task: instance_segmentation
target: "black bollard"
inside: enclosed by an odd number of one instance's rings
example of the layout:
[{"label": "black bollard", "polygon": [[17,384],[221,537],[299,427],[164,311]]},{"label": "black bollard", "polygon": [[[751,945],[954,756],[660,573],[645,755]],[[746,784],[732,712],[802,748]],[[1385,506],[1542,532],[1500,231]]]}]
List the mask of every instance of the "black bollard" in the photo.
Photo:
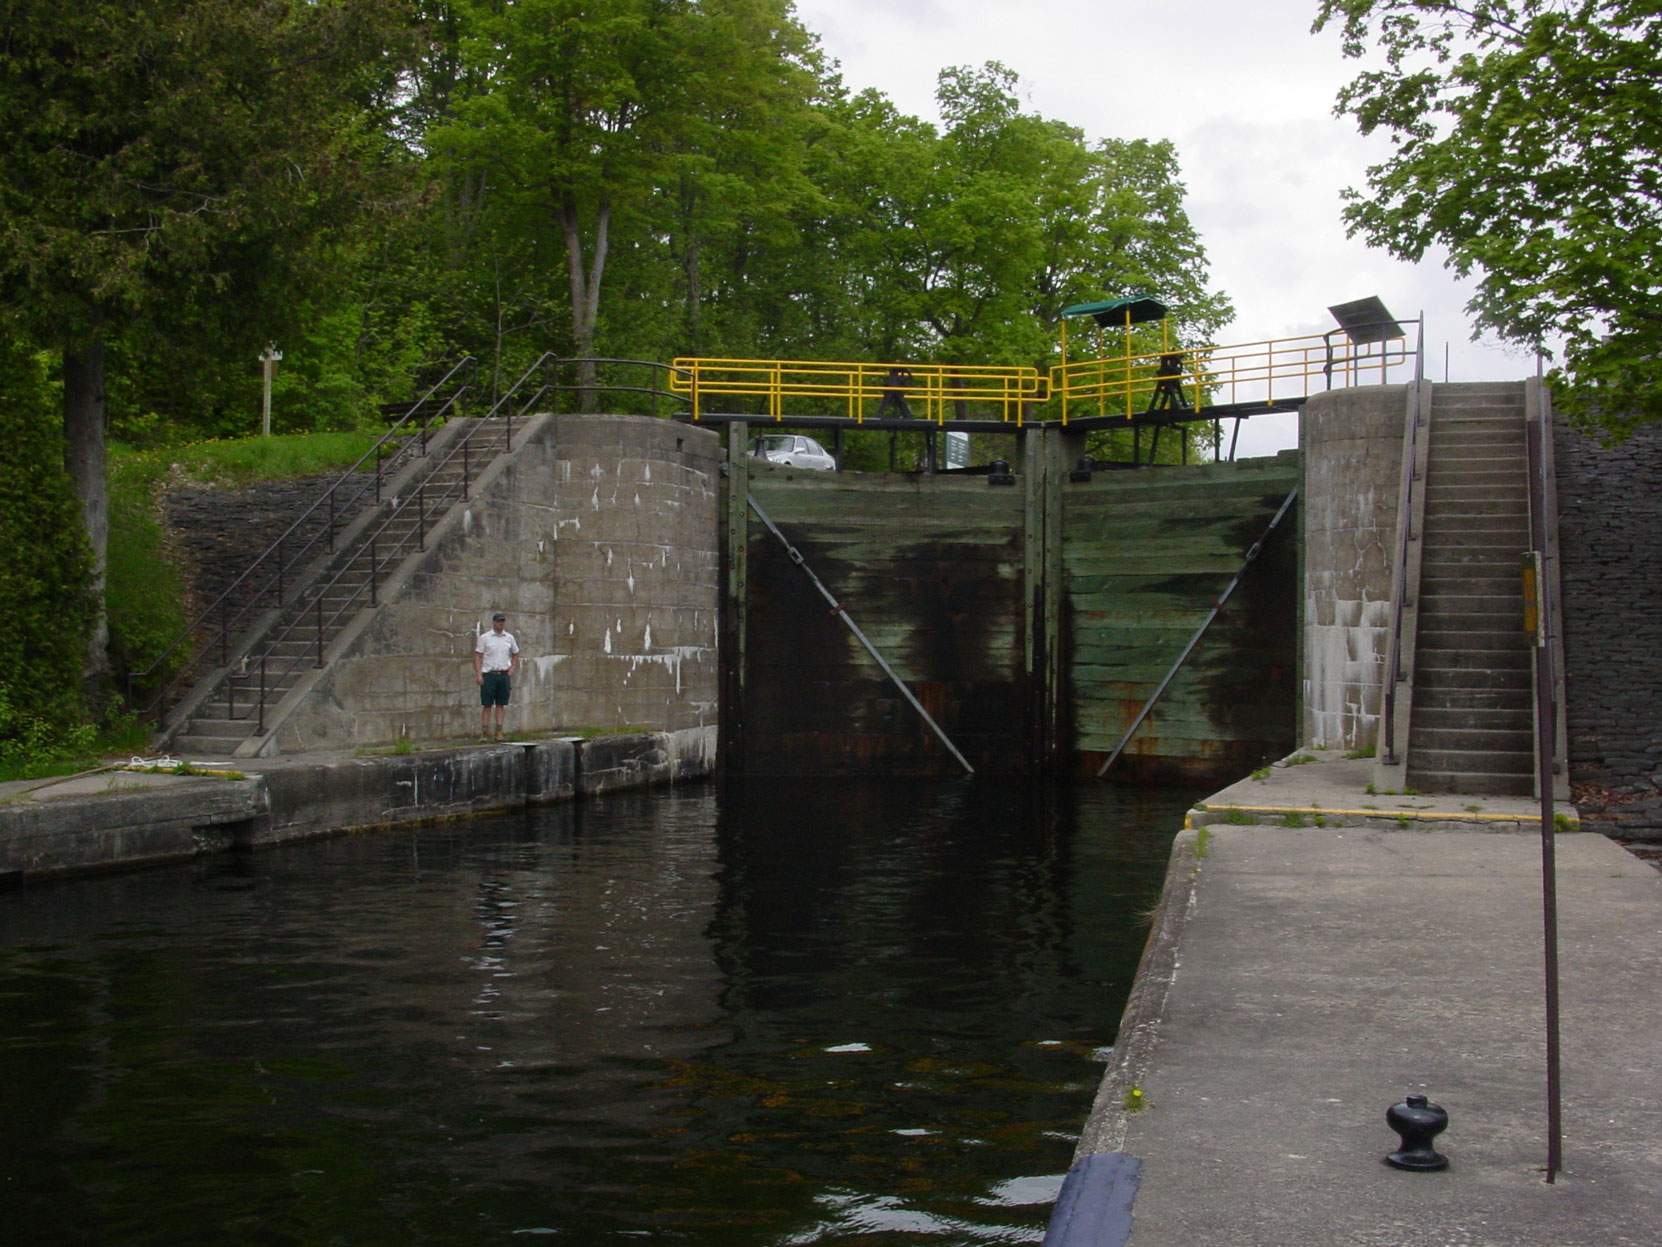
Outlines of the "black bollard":
[{"label": "black bollard", "polygon": [[1423,1095],[1410,1095],[1387,1110],[1386,1119],[1389,1126],[1401,1136],[1402,1147],[1384,1157],[1387,1164],[1402,1169],[1416,1171],[1433,1171],[1448,1168],[1449,1160],[1432,1148],[1432,1140],[1447,1127],[1449,1118],[1446,1111]]}]

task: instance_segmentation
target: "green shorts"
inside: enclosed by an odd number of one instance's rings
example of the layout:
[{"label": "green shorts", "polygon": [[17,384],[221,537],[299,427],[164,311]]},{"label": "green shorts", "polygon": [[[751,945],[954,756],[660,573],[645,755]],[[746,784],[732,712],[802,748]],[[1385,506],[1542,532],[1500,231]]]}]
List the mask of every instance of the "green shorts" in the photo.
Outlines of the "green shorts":
[{"label": "green shorts", "polygon": [[510,689],[510,675],[505,671],[482,672],[482,682],[480,686],[480,702],[483,707],[498,706],[505,706],[509,703]]}]

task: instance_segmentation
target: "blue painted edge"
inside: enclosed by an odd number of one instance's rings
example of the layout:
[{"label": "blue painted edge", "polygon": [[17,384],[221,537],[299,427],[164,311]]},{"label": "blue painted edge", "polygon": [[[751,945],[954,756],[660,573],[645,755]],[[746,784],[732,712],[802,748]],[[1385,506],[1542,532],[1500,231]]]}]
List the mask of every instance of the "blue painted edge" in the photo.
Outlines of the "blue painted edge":
[{"label": "blue painted edge", "polygon": [[1041,1247],[1124,1247],[1132,1230],[1134,1200],[1141,1182],[1142,1160],[1124,1153],[1096,1153],[1073,1165],[1063,1182]]}]

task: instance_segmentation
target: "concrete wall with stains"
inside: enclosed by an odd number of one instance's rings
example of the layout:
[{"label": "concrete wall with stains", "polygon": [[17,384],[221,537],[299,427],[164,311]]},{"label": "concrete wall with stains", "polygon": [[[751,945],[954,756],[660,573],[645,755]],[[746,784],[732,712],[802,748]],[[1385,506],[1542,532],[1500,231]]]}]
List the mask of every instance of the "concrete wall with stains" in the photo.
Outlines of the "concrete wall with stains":
[{"label": "concrete wall with stains", "polygon": [[1300,438],[1304,454],[1304,583],[1305,605],[1301,744],[1348,750],[1373,747],[1377,731],[1391,620],[1391,583],[1408,394],[1407,386],[1391,385],[1329,391],[1313,396],[1302,410]]},{"label": "concrete wall with stains", "polygon": [[718,671],[716,655],[718,436],[677,423],[634,416],[570,415],[540,418],[517,453],[486,478],[458,518],[432,541],[411,576],[334,660],[274,735],[281,753],[386,744],[405,734],[420,742],[477,735],[480,709],[471,664],[475,637],[499,608],[522,650],[508,721],[513,732],[629,729],[714,735]]}]

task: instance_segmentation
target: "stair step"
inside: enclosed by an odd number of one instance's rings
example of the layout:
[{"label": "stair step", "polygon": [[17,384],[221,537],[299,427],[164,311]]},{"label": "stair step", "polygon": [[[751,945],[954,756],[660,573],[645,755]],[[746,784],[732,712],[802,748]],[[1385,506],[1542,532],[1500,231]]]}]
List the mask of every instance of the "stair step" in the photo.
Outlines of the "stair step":
[{"label": "stair step", "polygon": [[1435,644],[1428,644],[1422,639],[1416,645],[1416,676],[1426,672],[1449,671],[1528,671],[1530,667],[1530,651],[1528,647],[1475,649],[1465,647],[1443,648]]},{"label": "stair step", "polygon": [[187,733],[174,737],[170,747],[176,753],[201,756],[231,755],[250,737],[251,733],[237,736],[215,736]]},{"label": "stair step", "polygon": [[1486,774],[1455,772],[1441,772],[1416,767],[1410,762],[1407,778],[1410,786],[1421,792],[1491,796],[1529,796],[1533,790],[1533,770],[1528,774]]},{"label": "stair step", "polygon": [[1447,651],[1457,651],[1462,653],[1499,652],[1510,654],[1530,649],[1534,639],[1520,627],[1494,630],[1463,630],[1446,626],[1443,619],[1432,617],[1429,621],[1422,615],[1417,632],[1416,643],[1420,661],[1424,662],[1430,655]]},{"label": "stair step", "polygon": [[1417,697],[1413,709],[1413,730],[1424,728],[1434,732],[1521,732],[1533,739],[1533,706],[1504,706],[1432,705]]},{"label": "stair step", "polygon": [[1520,750],[1444,749],[1422,749],[1411,743],[1407,762],[1411,770],[1422,769],[1443,773],[1459,774],[1516,775],[1532,776],[1534,768],[1533,750],[1527,747]]},{"label": "stair step", "polygon": [[1442,753],[1451,752],[1476,752],[1533,756],[1534,738],[1532,730],[1455,728],[1428,727],[1416,715],[1411,731],[1410,753],[1425,751]]}]

